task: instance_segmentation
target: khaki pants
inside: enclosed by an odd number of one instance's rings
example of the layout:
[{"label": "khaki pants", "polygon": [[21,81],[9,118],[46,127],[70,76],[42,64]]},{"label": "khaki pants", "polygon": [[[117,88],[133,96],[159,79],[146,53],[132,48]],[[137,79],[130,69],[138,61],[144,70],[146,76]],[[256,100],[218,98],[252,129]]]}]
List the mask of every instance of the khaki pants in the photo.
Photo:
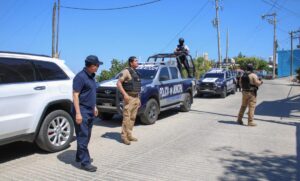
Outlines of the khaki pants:
[{"label": "khaki pants", "polygon": [[129,100],[127,104],[124,104],[123,114],[122,131],[121,136],[123,140],[129,139],[132,137],[132,133],[133,127],[135,122],[138,109],[140,104],[140,100],[139,97],[135,97],[129,96]]},{"label": "khaki pants", "polygon": [[243,116],[246,109],[248,106],[248,122],[253,122],[255,109],[256,105],[256,97],[254,93],[255,92],[249,92],[243,91],[242,94],[242,105],[241,105],[238,117],[238,121],[242,121]]}]

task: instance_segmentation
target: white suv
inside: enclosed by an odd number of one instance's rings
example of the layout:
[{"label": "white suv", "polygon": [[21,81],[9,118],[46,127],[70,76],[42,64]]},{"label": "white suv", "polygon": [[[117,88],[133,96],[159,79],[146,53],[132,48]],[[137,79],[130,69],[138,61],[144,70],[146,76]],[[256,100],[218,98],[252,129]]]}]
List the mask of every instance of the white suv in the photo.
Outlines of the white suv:
[{"label": "white suv", "polygon": [[7,52],[0,52],[0,145],[16,141],[23,141],[36,142],[38,146],[44,150],[51,152],[59,151],[68,147],[73,138],[74,128],[74,123],[71,116],[72,98],[72,80],[75,74],[66,66],[62,60],[40,55],[36,55]]}]

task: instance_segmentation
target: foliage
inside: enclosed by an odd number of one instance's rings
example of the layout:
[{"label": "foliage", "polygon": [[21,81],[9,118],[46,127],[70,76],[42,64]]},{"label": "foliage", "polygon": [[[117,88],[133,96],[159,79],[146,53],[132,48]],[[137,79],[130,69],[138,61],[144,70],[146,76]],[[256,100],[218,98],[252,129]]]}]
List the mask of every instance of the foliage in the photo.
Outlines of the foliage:
[{"label": "foliage", "polygon": [[194,60],[195,69],[196,73],[195,72],[196,76],[195,74],[196,79],[199,79],[201,76],[202,75],[210,69],[212,68],[212,62],[210,61],[204,60],[204,58],[202,57],[198,57],[198,58]]},{"label": "foliage", "polygon": [[240,52],[238,56],[233,59],[235,59],[237,64],[239,64],[241,69],[245,70],[248,64],[252,64],[253,65],[255,70],[263,70],[270,71],[270,68],[268,66],[268,62],[267,62],[264,60],[260,58],[256,57],[247,57],[243,55]]},{"label": "foliage", "polygon": [[102,82],[100,81],[108,80],[112,78],[117,74],[123,70],[123,69],[127,67],[127,62],[125,62],[123,63],[116,59],[113,59],[111,62],[111,66],[109,70],[105,70],[101,71],[100,75],[98,75],[96,79],[98,80],[96,81]]}]

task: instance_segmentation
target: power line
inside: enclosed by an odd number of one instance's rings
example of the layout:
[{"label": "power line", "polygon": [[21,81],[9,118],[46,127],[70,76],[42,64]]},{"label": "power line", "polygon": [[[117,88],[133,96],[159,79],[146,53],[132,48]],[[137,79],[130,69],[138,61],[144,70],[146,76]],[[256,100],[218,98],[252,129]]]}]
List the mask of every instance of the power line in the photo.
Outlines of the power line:
[{"label": "power line", "polygon": [[186,28],[197,18],[202,11],[207,5],[210,1],[211,0],[207,0],[207,1],[199,10],[188,22],[189,23],[186,23],[182,29],[170,40],[160,52],[162,52],[175,40],[178,36],[180,34],[184,31],[185,31]]},{"label": "power line", "polygon": [[300,14],[297,13],[281,5],[272,4],[271,2],[264,0],[261,1],[269,5],[273,5],[272,6],[274,5],[274,7],[278,9],[278,10],[282,9],[294,15],[299,17],[300,15]]},{"label": "power line", "polygon": [[139,4],[127,6],[120,7],[110,8],[82,8],[78,7],[64,6],[59,6],[62,8],[76,10],[92,11],[106,11],[117,10],[126,9],[138,7],[147,5],[159,2],[160,1],[162,0],[154,0],[156,1],[152,1]]}]

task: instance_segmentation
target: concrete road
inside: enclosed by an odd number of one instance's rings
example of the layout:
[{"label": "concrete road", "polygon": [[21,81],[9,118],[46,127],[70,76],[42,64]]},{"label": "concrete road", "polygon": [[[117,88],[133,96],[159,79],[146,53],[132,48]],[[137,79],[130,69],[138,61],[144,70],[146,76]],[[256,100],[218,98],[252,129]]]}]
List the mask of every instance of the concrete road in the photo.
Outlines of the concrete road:
[{"label": "concrete road", "polygon": [[[0,147],[0,180],[90,180],[147,180],[246,180],[300,180],[300,85],[291,85],[287,79],[266,80],[259,92],[255,121],[259,126],[255,127],[241,126],[236,124],[236,117],[241,101],[241,93],[237,91],[236,95],[230,95],[224,99],[213,97],[195,98],[191,111],[187,113],[178,112],[175,110],[164,112],[160,117],[156,124],[148,126],[137,124],[133,131],[139,141],[129,146],[122,144],[119,136],[121,121],[120,117],[110,121],[99,121],[95,123],[91,142],[89,146],[90,152],[98,169],[94,174],[79,169],[79,164],[74,161],[76,141],[72,143],[70,148],[58,153],[48,154],[36,148],[33,144],[25,143],[16,143]],[[247,119],[245,113],[244,123]]]}]

